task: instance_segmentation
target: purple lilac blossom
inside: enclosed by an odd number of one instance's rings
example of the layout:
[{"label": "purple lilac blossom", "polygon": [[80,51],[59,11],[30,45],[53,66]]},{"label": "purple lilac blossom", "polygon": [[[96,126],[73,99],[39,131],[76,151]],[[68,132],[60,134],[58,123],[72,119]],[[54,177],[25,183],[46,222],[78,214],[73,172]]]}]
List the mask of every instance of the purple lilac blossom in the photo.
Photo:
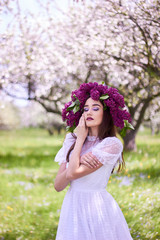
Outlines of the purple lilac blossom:
[{"label": "purple lilac blossom", "polygon": [[100,93],[97,89],[96,91],[96,88],[93,88],[92,90],[91,88],[90,95],[93,100],[98,101],[100,97]]},{"label": "purple lilac blossom", "polygon": [[[124,101],[124,97],[119,93],[117,89],[112,87],[108,88],[108,86],[100,84],[96,82],[92,83],[92,82],[88,83],[84,83],[80,85],[80,88],[72,92],[71,96],[72,101],[71,101],[65,104],[65,106],[62,110],[62,120],[66,122],[67,126],[73,127],[74,125],[77,126],[79,122],[79,120],[82,114],[82,110],[87,99],[90,97],[94,100],[99,100],[100,96],[107,94],[109,98],[102,101],[108,107],[109,107],[114,123],[117,127],[123,128],[124,126],[124,121],[122,120],[127,120],[131,123],[131,117],[129,113],[126,109],[125,111],[119,108],[124,108],[125,104]],[[72,103],[73,100],[73,102],[77,100],[77,97],[80,103],[80,110],[74,114],[72,110],[67,111],[67,109]]]}]

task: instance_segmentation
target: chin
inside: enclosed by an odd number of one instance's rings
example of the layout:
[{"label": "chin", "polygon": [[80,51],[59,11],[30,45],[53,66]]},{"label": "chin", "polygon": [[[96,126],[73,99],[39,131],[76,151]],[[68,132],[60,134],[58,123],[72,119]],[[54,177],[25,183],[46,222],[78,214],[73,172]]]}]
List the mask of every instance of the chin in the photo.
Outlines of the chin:
[{"label": "chin", "polygon": [[86,126],[89,127],[98,127],[100,125],[95,124],[88,122],[90,123],[86,123]]},{"label": "chin", "polygon": [[86,123],[87,128],[88,127],[92,127],[94,125],[90,123]]}]

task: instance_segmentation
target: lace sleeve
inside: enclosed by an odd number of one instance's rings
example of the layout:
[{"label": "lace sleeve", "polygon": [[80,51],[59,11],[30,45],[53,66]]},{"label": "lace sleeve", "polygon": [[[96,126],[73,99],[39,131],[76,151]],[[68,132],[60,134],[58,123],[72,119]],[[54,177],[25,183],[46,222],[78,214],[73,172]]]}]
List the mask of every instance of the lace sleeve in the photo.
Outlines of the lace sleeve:
[{"label": "lace sleeve", "polygon": [[67,154],[70,148],[75,141],[75,139],[71,133],[68,133],[66,136],[65,140],[64,140],[62,148],[59,150],[55,157],[54,161],[57,162],[58,162],[59,165],[66,162],[66,160]]},{"label": "lace sleeve", "polygon": [[123,146],[120,140],[116,137],[108,137],[104,139],[92,149],[92,154],[96,156],[99,161],[103,164],[113,164],[115,166],[119,160],[120,163],[121,161],[122,163],[122,156]]}]

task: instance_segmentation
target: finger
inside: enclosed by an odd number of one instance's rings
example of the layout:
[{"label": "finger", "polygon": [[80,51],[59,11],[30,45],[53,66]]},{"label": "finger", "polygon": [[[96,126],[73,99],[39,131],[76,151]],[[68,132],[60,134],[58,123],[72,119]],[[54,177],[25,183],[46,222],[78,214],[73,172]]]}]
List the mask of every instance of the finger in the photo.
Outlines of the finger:
[{"label": "finger", "polygon": [[85,162],[87,162],[90,166],[94,167],[94,168],[99,166],[100,163],[98,159],[90,152],[87,153],[81,156],[81,159]]},{"label": "finger", "polygon": [[86,166],[93,169],[93,166],[89,164],[86,160],[82,160],[81,163]]},{"label": "finger", "polygon": [[84,116],[81,116],[80,120],[79,121],[80,124],[83,125],[84,125],[85,121],[84,123]]},{"label": "finger", "polygon": [[95,161],[92,159],[92,166],[93,164],[95,168],[96,167],[100,165]]},{"label": "finger", "polygon": [[83,162],[81,163],[89,168],[93,169],[93,167],[85,161]]},{"label": "finger", "polygon": [[99,165],[101,162],[94,156],[93,158],[97,165]]},{"label": "finger", "polygon": [[97,156],[94,156],[91,152],[89,153],[91,158],[93,159],[95,163],[99,165],[101,162],[95,157]]},{"label": "finger", "polygon": [[82,117],[80,117],[79,122],[80,124],[82,121]]},{"label": "finger", "polygon": [[85,161],[89,164],[94,168],[97,167],[97,163],[95,162],[93,158],[88,155],[86,156],[85,157]]},{"label": "finger", "polygon": [[93,169],[94,167],[89,164],[86,163],[86,166],[89,168]]},{"label": "finger", "polygon": [[92,161],[91,161],[86,155],[83,159],[84,164],[90,166],[92,168],[94,168],[95,167]]}]

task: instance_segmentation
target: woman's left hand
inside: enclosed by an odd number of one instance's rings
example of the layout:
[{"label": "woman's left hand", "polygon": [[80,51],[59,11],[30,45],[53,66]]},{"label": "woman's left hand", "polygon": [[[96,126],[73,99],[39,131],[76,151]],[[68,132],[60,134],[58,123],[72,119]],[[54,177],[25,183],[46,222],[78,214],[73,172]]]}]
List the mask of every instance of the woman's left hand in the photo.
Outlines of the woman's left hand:
[{"label": "woman's left hand", "polygon": [[89,152],[81,156],[80,161],[80,163],[85,165],[86,166],[90,168],[95,168],[99,166],[100,166],[101,163],[99,161],[96,157],[96,156],[93,155],[92,152]]}]

